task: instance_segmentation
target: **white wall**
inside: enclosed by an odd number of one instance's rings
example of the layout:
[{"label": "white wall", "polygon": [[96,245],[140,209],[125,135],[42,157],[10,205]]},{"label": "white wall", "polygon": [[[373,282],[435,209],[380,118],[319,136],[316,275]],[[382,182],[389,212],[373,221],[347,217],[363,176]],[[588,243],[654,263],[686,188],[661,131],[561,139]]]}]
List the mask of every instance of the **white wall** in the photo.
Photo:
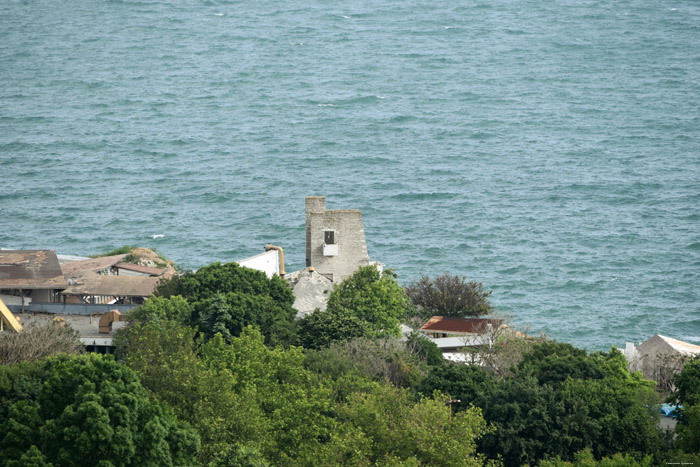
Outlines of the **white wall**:
[{"label": "white wall", "polygon": [[275,274],[279,274],[279,252],[276,250],[271,250],[255,256],[238,261],[235,261],[240,265],[252,269],[261,271],[266,273],[269,279]]}]

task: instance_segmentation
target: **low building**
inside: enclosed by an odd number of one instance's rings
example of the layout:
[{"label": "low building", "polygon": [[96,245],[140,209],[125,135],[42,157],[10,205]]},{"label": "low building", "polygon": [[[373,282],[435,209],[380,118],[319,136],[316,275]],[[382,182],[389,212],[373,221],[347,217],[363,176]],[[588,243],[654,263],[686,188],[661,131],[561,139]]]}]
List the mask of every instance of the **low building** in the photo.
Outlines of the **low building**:
[{"label": "low building", "polygon": [[503,321],[498,319],[480,318],[464,318],[454,317],[432,316],[419,330],[420,333],[431,338],[439,338],[456,337],[478,335],[489,333],[503,325]]},{"label": "low building", "polygon": [[265,249],[266,251],[257,255],[244,259],[236,261],[240,266],[264,272],[268,278],[272,278],[276,274],[284,278],[284,262],[282,248],[271,245],[266,245]]},{"label": "low building", "polygon": [[700,346],[657,334],[635,348],[633,343],[627,342],[624,353],[628,361],[630,371],[641,371],[645,379],[655,380],[663,390],[673,390],[671,379],[673,375],[680,372],[688,359],[700,354]]},{"label": "low building", "polygon": [[122,276],[156,277],[171,277],[172,275],[168,268],[151,267],[125,262],[120,262],[114,265],[117,275]]},{"label": "low building", "polygon": [[126,254],[112,255],[67,262],[61,265],[62,272],[67,278],[87,272],[92,272],[99,275],[118,275],[118,271],[116,265],[121,263],[121,262],[130,255]]},{"label": "low building", "polygon": [[58,300],[57,294],[68,285],[64,277],[55,252],[51,250],[0,250],[0,296],[7,305],[18,305],[22,307],[26,304],[33,302],[51,303]]},{"label": "low building", "polygon": [[427,337],[431,342],[435,343],[445,359],[451,361],[461,363],[476,365],[482,365],[482,359],[480,353],[480,349],[491,346],[492,342],[489,335],[464,335],[460,337],[447,337],[437,338]]},{"label": "low building", "polygon": [[49,322],[60,322],[69,325],[78,332],[80,342],[83,344],[88,352],[105,353],[114,353],[114,344],[113,340],[117,331],[128,324],[125,321],[121,321],[120,318],[114,319],[114,312],[106,312],[104,313],[94,313],[90,315],[66,314],[34,313],[18,313],[17,316],[24,327],[30,326],[34,324],[38,325],[42,325]]},{"label": "low building", "polygon": [[160,277],[126,276],[100,275],[89,271],[79,275],[73,276],[70,280],[70,284],[60,293],[66,303],[109,304],[122,304],[137,305],[142,303],[147,298],[152,295],[161,279]]}]

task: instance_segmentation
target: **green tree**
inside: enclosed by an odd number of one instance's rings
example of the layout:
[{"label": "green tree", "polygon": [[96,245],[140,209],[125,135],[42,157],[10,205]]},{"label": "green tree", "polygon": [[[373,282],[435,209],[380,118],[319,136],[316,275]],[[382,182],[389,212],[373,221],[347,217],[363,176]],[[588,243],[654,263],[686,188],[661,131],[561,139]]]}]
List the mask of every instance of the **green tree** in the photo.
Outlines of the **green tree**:
[{"label": "green tree", "polygon": [[427,377],[416,387],[417,391],[425,396],[429,396],[438,391],[462,402],[453,406],[453,410],[458,412],[467,409],[470,405],[475,403],[485,394],[491,394],[497,382],[493,375],[479,367],[457,363],[446,363],[445,365],[433,367]]},{"label": "green tree", "polygon": [[406,344],[407,348],[413,353],[417,354],[421,359],[425,360],[428,365],[433,366],[443,366],[446,362],[441,352],[436,343],[416,332],[412,332],[408,337]]},{"label": "green tree", "polygon": [[436,315],[451,317],[462,317],[486,315],[493,311],[492,307],[488,298],[493,291],[484,291],[483,284],[475,281],[468,281],[466,277],[443,274],[432,279],[427,276],[422,276],[405,287],[406,293],[415,306],[422,310],[421,315],[425,317]]},{"label": "green tree", "polygon": [[610,457],[605,457],[599,461],[595,459],[594,455],[590,449],[586,449],[575,453],[573,462],[564,461],[559,457],[554,458],[543,461],[538,464],[539,467],[631,467],[650,467],[653,465],[651,456],[647,456],[640,461],[628,454],[618,453]]},{"label": "green tree", "polygon": [[290,307],[283,306],[269,296],[235,292],[231,292],[224,294],[216,294],[195,304],[195,313],[198,317],[197,323],[208,339],[219,333],[228,341],[240,334],[244,327],[251,325],[261,330],[267,338],[268,342],[279,343],[287,338],[285,332],[293,321],[296,311]]},{"label": "green tree", "polygon": [[326,311],[317,310],[299,323],[299,331],[301,342],[306,348],[320,348],[338,340],[348,340],[358,337],[400,336],[399,318],[405,315],[407,310],[411,308],[410,302],[391,271],[384,271],[381,275],[375,266],[365,266],[358,269],[354,274],[335,286],[329,297]]},{"label": "green tree", "polygon": [[[277,343],[291,340],[296,312],[293,308],[294,296],[286,282],[278,276],[268,278],[265,273],[240,266],[236,263],[214,263],[198,270],[161,282],[156,291],[156,296],[172,299],[179,295],[192,305],[190,320],[182,323],[198,326],[209,339],[219,332],[227,340],[239,335],[244,326],[251,325],[259,328],[268,341]],[[183,310],[182,317],[186,315]]]},{"label": "green tree", "polygon": [[315,454],[319,465],[336,466],[349,465],[482,466],[485,460],[476,452],[476,441],[489,430],[478,409],[473,408],[451,416],[444,397],[439,395],[435,398],[426,398],[414,403],[410,392],[379,384],[371,392],[351,394],[347,403],[339,409],[339,425],[328,443]]},{"label": "green tree", "polygon": [[681,372],[673,377],[673,382],[677,391],[669,397],[669,402],[682,406],[677,409],[679,413],[678,422],[675,429],[677,435],[676,446],[682,453],[700,455],[700,355],[687,362]]},{"label": "green tree", "polygon": [[[529,351],[523,355],[523,359],[518,366],[520,373],[529,373],[536,377],[540,384],[555,384],[564,382],[567,378],[582,379],[600,379],[605,376],[605,368],[594,358],[589,358],[585,350],[577,348],[570,344],[553,341],[547,341],[531,347]],[[622,371],[627,372],[626,368]]]},{"label": "green tree", "polygon": [[[31,463],[37,465],[88,466],[117,466],[140,465],[162,466],[191,465],[199,447],[199,438],[189,426],[177,420],[168,407],[151,399],[134,373],[125,366],[117,363],[109,356],[104,357],[92,354],[76,357],[58,356],[22,366],[16,371],[2,369],[4,382],[0,391],[0,399],[10,403],[8,415],[0,424],[0,465]],[[20,390],[19,397],[7,392],[25,385],[25,378],[38,382],[40,390],[32,394]]]},{"label": "green tree", "polygon": [[368,336],[370,332],[368,323],[348,310],[333,311],[328,309],[322,310],[317,310],[303,317],[299,322],[297,334],[298,343],[303,347],[309,349],[319,349],[327,347],[335,342],[342,342]]},{"label": "green tree", "polygon": [[[260,423],[261,427],[255,435],[261,441],[260,449],[266,460],[275,465],[288,465],[298,463],[312,452],[321,441],[327,438],[334,423],[332,419],[332,394],[329,388],[320,384],[311,372],[304,368],[304,354],[301,348],[284,349],[267,347],[260,332],[251,327],[246,327],[238,338],[234,338],[228,345],[219,334],[202,347],[202,357],[208,368],[217,373],[231,376],[231,390],[243,396],[246,403],[256,408],[262,415]],[[247,417],[239,417],[242,423],[248,423]]]},{"label": "green tree", "polygon": [[629,375],[624,356],[617,350],[588,354],[567,344],[549,342],[533,346],[531,352],[525,355],[515,374],[503,380],[477,398],[476,404],[484,409],[484,419],[497,425],[497,431],[484,437],[482,447],[489,456],[502,455],[505,462],[510,465],[532,464],[552,455],[571,461],[572,453],[589,448],[598,459],[621,452],[630,454],[641,460],[645,455],[652,455],[657,462],[661,460],[663,439],[657,425],[658,414],[652,409],[657,399],[652,383],[641,379],[639,374]]},{"label": "green tree", "polygon": [[558,456],[565,461],[572,461],[574,452],[589,449],[597,459],[622,452],[629,454],[641,462],[649,454],[656,462],[660,462],[664,444],[663,438],[656,424],[658,415],[653,411],[657,398],[652,383],[641,379],[639,374],[629,375],[624,356],[617,350],[589,354],[565,343],[547,342],[540,344],[532,344],[520,363],[509,376],[502,377],[475,367],[448,364],[442,367],[434,367],[417,389],[424,394],[439,390],[463,402],[455,407],[458,412],[472,404],[482,408],[484,419],[495,426],[496,430],[482,437],[479,449],[493,459],[500,456],[506,465],[532,465],[544,459]]},{"label": "green tree", "polygon": [[269,280],[263,272],[243,267],[234,262],[223,264],[217,262],[201,268],[195,272],[188,272],[181,276],[174,277],[168,280],[161,282],[156,290],[156,295],[167,297],[174,295],[180,295],[187,299],[191,304],[214,296],[219,293],[238,292],[253,295],[268,296],[280,303],[287,303],[292,304],[294,300],[293,293],[285,281],[277,276]]},{"label": "green tree", "polygon": [[201,465],[243,465],[249,461],[254,465],[288,465],[300,462],[312,448],[325,439],[332,425],[332,390],[319,383],[315,375],[304,367],[304,355],[300,348],[283,349],[266,347],[262,333],[251,327],[244,328],[239,337],[233,337],[227,342],[219,333],[204,344],[196,336],[197,330],[171,322],[163,324],[151,323],[136,325],[117,340],[119,357],[139,374],[144,384],[158,398],[168,403],[178,416],[196,428],[203,440],[199,460]]},{"label": "green tree", "polygon": [[173,321],[168,322],[137,324],[126,330],[120,330],[116,338],[117,356],[138,374],[144,386],[158,398],[171,406],[179,418],[190,423],[199,433],[203,444],[198,458],[201,465],[222,463],[234,456],[239,449],[256,450],[262,445],[268,428],[264,420],[264,415],[255,403],[250,403],[256,396],[232,389],[237,381],[230,372],[213,370],[201,357],[202,343],[196,330]]},{"label": "green tree", "polygon": [[428,366],[424,358],[412,347],[407,346],[405,342],[393,338],[377,339],[358,338],[347,342],[335,342],[330,347],[316,351],[308,351],[306,355],[306,364],[316,371],[326,374],[334,374],[336,377],[353,372],[366,378],[386,384],[390,383],[397,387],[411,387],[418,383],[428,372]]},{"label": "green tree", "polygon": [[193,311],[193,307],[186,299],[179,295],[166,297],[152,296],[146,300],[143,304],[128,313],[127,318],[131,324],[137,323],[144,324],[151,322],[159,323],[170,322],[170,321],[186,325],[190,323]]}]

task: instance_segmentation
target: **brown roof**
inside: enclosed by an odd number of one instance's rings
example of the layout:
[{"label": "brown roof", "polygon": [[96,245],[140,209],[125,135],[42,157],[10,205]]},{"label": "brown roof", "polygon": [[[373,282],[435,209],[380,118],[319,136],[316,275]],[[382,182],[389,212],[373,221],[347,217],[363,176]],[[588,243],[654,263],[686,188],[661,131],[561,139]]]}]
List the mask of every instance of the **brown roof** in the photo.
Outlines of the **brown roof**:
[{"label": "brown roof", "polygon": [[114,255],[88,259],[88,260],[75,261],[62,265],[62,270],[64,275],[71,275],[85,271],[96,271],[108,269],[121,261],[130,254],[127,254]]},{"label": "brown roof", "polygon": [[87,272],[82,275],[72,279],[72,283],[61,293],[65,295],[88,295],[105,296],[128,297],[147,297],[152,295],[160,279],[156,277],[122,276],[117,276],[99,275],[91,272]]},{"label": "brown roof", "polygon": [[486,332],[489,323],[494,327],[498,327],[502,324],[502,320],[495,319],[475,318],[464,318],[450,317],[434,316],[419,329],[425,331],[451,333],[461,333],[478,334]]},{"label": "brown roof", "polygon": [[144,266],[130,263],[121,262],[115,265],[116,268],[129,270],[141,273],[148,274],[152,276],[160,276],[167,272],[169,268],[160,268]]},{"label": "brown roof", "polygon": [[67,285],[63,275],[55,251],[51,250],[0,250],[0,289],[64,289]]}]

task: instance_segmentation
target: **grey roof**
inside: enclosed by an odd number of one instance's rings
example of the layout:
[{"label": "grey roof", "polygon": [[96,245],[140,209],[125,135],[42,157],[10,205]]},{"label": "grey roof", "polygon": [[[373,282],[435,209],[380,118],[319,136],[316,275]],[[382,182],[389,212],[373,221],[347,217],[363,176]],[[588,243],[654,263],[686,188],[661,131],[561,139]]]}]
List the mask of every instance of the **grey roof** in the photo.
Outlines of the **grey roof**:
[{"label": "grey roof", "polygon": [[57,254],[57,256],[58,260],[61,265],[72,262],[79,261],[87,260],[91,259],[91,258],[83,256],[69,255],[63,254]]},{"label": "grey roof", "polygon": [[55,251],[51,250],[0,250],[0,289],[63,289],[68,285],[63,276]]},{"label": "grey roof", "polygon": [[130,254],[120,254],[118,255],[107,256],[78,261],[69,262],[62,265],[62,270],[64,275],[71,275],[85,271],[97,271],[111,268],[113,266],[121,261]]},{"label": "grey roof", "polygon": [[115,265],[116,268],[128,270],[152,276],[161,276],[168,272],[168,268],[161,268],[151,267],[135,264],[123,262],[120,262]]},{"label": "grey roof", "polygon": [[654,349],[664,348],[667,350],[680,353],[686,355],[696,355],[700,354],[700,346],[657,334],[638,346],[637,351],[643,354],[648,353]]},{"label": "grey roof", "polygon": [[328,297],[333,288],[333,282],[326,277],[308,268],[287,274],[285,278],[288,280],[295,296],[295,301],[293,306],[298,312],[297,316],[302,317],[312,312],[316,309],[326,310]]}]

